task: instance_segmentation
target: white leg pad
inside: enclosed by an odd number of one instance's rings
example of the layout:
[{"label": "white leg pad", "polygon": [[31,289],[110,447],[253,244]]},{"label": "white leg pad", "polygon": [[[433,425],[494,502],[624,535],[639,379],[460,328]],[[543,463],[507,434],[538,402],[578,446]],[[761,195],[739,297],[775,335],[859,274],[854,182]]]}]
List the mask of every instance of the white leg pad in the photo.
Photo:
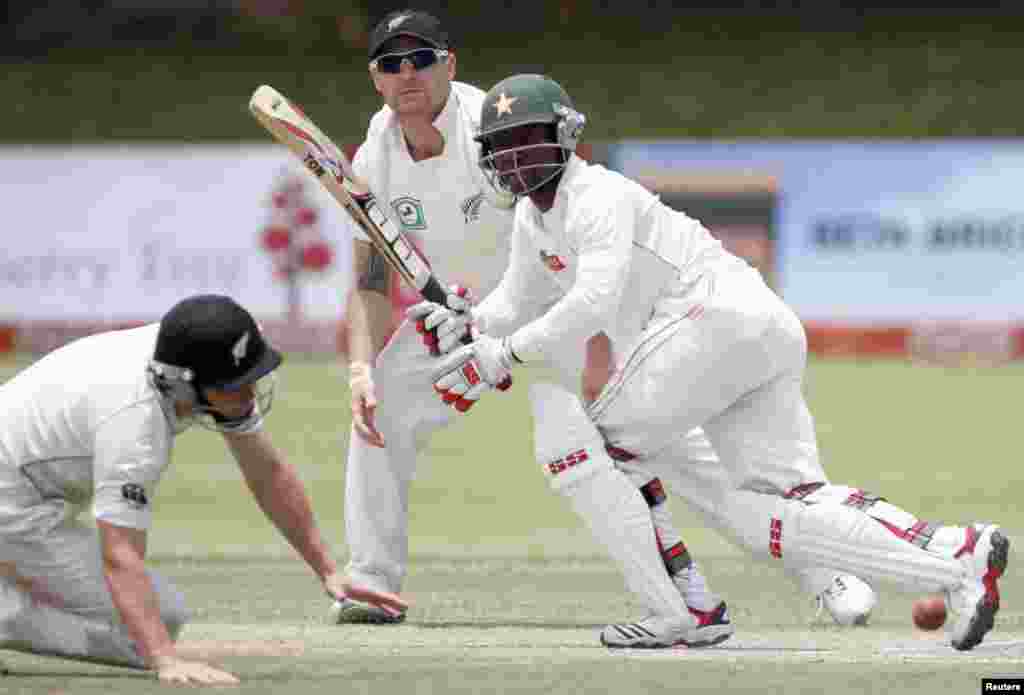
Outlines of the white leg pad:
[{"label": "white leg pad", "polygon": [[649,611],[657,615],[678,617],[694,622],[680,593],[668,575],[659,551],[649,509],[641,494],[625,475],[617,469],[605,450],[603,439],[584,411],[579,399],[567,390],[550,384],[534,384],[530,393],[536,426],[535,441],[537,459],[549,476],[552,487],[566,497],[575,511],[623,571],[628,588],[643,601]]},{"label": "white leg pad", "polygon": [[798,572],[806,568],[823,567],[853,574],[865,579],[890,582],[908,592],[934,592],[960,585],[964,575],[963,566],[958,560],[925,550],[897,537],[874,518],[861,511],[842,504],[846,497],[841,489],[824,492],[814,504],[767,494],[736,490],[725,499],[733,511],[725,516],[731,524],[730,534],[757,557],[781,559],[790,570]]}]

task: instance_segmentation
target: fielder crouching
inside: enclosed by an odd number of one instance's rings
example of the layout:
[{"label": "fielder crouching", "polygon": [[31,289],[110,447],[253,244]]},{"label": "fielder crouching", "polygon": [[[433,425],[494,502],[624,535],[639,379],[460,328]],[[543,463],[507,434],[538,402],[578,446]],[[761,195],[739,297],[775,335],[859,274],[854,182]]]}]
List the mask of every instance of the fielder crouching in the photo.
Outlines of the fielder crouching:
[{"label": "fielder crouching", "polygon": [[[158,324],[86,337],[52,352],[0,386],[0,648],[154,670],[161,681],[188,684],[235,684],[239,680],[228,672],[177,656],[175,643],[189,616],[181,592],[143,564],[156,484],[169,463],[173,438],[194,422],[221,432],[258,504],[314,571],[328,594],[338,600],[350,596],[392,612],[406,610],[402,599],[345,585],[318,530],[302,483],[261,429],[273,397],[273,374],[283,357],[266,342],[251,315],[229,297],[200,294],[177,303]],[[78,521],[79,513],[91,502],[97,528]]]}]

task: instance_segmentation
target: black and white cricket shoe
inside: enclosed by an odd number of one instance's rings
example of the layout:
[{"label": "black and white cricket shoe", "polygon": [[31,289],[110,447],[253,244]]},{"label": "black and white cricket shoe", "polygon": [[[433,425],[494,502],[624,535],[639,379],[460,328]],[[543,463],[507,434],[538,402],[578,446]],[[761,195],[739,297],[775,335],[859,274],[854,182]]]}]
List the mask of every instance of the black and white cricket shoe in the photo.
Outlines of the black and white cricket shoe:
[{"label": "black and white cricket shoe", "polygon": [[1008,561],[1010,542],[998,526],[976,524],[966,527],[964,546],[954,555],[965,564],[966,575],[962,587],[947,593],[947,606],[952,609],[956,617],[950,630],[951,646],[960,651],[969,650],[981,643],[985,635],[994,627],[995,617],[1000,608],[998,581],[1005,571]]},{"label": "black and white cricket shoe", "polygon": [[729,619],[726,603],[722,601],[711,611],[701,611],[691,608],[690,613],[697,622],[695,626],[692,621],[673,617],[649,616],[635,623],[621,624],[612,624],[605,627],[601,634],[601,643],[609,648],[623,648],[652,649],[684,646],[693,648],[713,646],[730,638],[734,632],[734,627]]},{"label": "black and white cricket shoe", "polygon": [[331,624],[369,624],[374,625],[399,624],[405,621],[407,615],[403,612],[398,615],[392,615],[380,608],[346,598],[333,603],[329,611],[328,619]]}]

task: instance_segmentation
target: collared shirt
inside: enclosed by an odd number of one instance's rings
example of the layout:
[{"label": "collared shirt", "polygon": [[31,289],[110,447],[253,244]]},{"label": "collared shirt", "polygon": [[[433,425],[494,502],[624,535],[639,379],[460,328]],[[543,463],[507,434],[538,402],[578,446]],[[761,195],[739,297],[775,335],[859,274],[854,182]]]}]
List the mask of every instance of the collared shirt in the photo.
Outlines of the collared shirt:
[{"label": "collared shirt", "polygon": [[599,165],[590,165],[573,155],[560,180],[553,207],[543,214],[527,196],[517,204],[510,265],[491,301],[491,307],[503,302],[514,306],[506,309],[494,308],[493,313],[535,318],[511,335],[513,351],[524,361],[551,359],[565,345],[583,345],[585,340],[602,330],[616,343],[631,343],[658,309],[684,305],[688,294],[694,293],[702,276],[747,264],[726,251],[698,221],[668,207],[641,185]]},{"label": "collared shirt", "polygon": [[[484,92],[467,84],[452,81],[449,96],[443,109],[434,122],[446,141],[441,155],[416,162],[410,155],[396,114],[386,105],[371,119],[366,138],[353,161],[355,172],[365,180],[392,220],[419,245],[435,274],[444,284],[457,283],[470,286],[480,298],[497,284],[508,258],[508,240],[512,227],[512,211],[492,204],[487,183],[478,164],[480,146],[473,139],[478,129]],[[356,237],[367,240],[362,230],[355,229]]]}]

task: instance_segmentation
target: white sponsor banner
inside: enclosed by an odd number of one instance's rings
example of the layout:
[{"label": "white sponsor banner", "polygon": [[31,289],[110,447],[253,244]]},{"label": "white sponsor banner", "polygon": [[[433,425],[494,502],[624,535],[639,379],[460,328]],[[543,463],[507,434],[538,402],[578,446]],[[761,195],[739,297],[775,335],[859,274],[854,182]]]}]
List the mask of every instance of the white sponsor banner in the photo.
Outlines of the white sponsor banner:
[{"label": "white sponsor banner", "polygon": [[[341,319],[350,280],[351,230],[344,212],[282,147],[272,145],[150,146],[141,145],[0,147],[0,177],[3,193],[3,242],[0,246],[0,320],[152,320],[187,295],[203,292],[224,293],[237,299],[259,317],[283,317],[295,306],[303,317],[320,321]],[[323,271],[302,271],[291,286],[275,272],[283,253],[272,254],[263,247],[263,229],[293,212],[273,208],[272,193],[287,179],[302,181],[307,220],[296,234],[330,248],[331,261]],[[310,225],[308,211],[313,209],[315,221]]]},{"label": "white sponsor banner", "polygon": [[822,141],[722,141],[632,142],[614,146],[610,163],[628,176],[648,175],[657,171],[700,173],[711,176],[729,173],[755,173],[776,178],[779,192],[776,214],[778,284],[784,297],[804,319],[879,322],[936,321],[1024,321],[1024,199],[1020,187],[1024,176],[1024,140],[978,139],[968,140],[830,142]]}]

